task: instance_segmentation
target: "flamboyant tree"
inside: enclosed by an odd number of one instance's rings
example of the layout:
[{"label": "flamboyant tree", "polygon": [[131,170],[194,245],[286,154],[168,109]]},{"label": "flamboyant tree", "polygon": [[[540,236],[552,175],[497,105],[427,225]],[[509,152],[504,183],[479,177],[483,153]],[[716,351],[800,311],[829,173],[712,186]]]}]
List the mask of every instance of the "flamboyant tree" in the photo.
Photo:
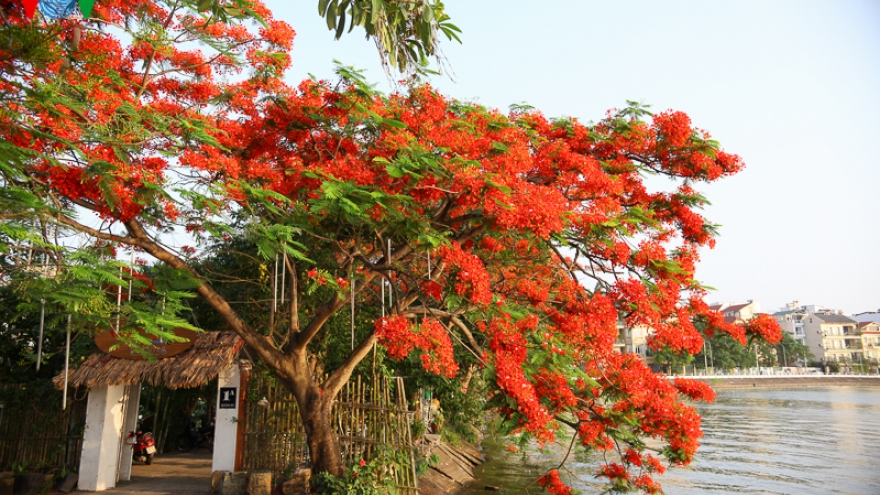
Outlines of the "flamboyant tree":
[{"label": "flamboyant tree", "polygon": [[[621,456],[598,473],[619,489],[658,490],[651,475],[664,469],[645,442],[650,438],[665,444],[659,453],[672,463],[690,463],[701,435],[699,415],[684,399],[712,399],[707,385],[655,375],[636,356],[614,352],[619,323],[653,327],[652,346],[696,353],[703,343],[694,323],[743,341],[749,336],[778,339],[779,326],[758,317],[744,327],[727,324],[702,301],[706,291],[693,276],[699,248],[713,245],[714,227],[697,212],[706,201],[693,186],[736,173],[743,165],[679,112],[650,113],[636,105],[610,113],[594,126],[571,119],[550,120],[537,111],[518,108],[509,114],[446,98],[427,86],[417,86],[402,94],[379,95],[352,70],[342,69],[340,84],[309,80],[291,88],[283,80],[294,32],[257,2],[232,2],[223,19],[199,11],[197,1],[98,1],[92,21],[26,22],[16,2],[2,0],[4,46],[0,56],[0,139],[4,262],[27,252],[55,264],[50,276],[5,275],[32,298],[45,297],[86,319],[80,327],[97,332],[115,329],[107,317],[121,299],[119,335],[135,342],[138,328],[169,338],[181,323],[182,297],[194,292],[268,365],[297,399],[314,469],[339,475],[343,469],[339,445],[330,423],[332,402],[357,365],[377,344],[393,359],[418,353],[425,370],[450,377],[460,376],[453,350],[467,349],[493,388],[487,405],[503,416],[505,430],[550,443],[564,430],[574,431],[573,444],[586,451],[617,450]],[[209,269],[174,231],[179,227],[203,246],[244,235],[267,261],[277,256],[285,272],[286,304],[258,326],[211,285]],[[350,352],[316,375],[316,347],[349,313],[352,302],[379,316],[358,331]],[[148,268],[119,270],[113,249],[136,247]],[[667,177],[669,191],[650,191],[643,181],[647,175]],[[555,470],[540,479],[549,492],[566,492]],[[128,279],[145,295],[137,298],[114,298]],[[257,18],[261,23],[251,28],[240,20]]]}]

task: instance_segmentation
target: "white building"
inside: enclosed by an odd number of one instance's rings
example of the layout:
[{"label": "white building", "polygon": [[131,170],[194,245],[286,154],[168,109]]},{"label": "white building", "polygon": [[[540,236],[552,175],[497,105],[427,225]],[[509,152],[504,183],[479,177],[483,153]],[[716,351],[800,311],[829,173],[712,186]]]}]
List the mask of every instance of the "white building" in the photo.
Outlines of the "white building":
[{"label": "white building", "polygon": [[858,322],[858,327],[861,334],[861,341],[866,364],[876,364],[880,359],[880,323],[877,321]]},{"label": "white building", "polygon": [[792,335],[795,340],[804,345],[805,336],[803,320],[806,315],[810,313],[804,306],[799,305],[798,300],[791,303],[787,303],[785,308],[773,314],[773,316],[782,329],[784,331]]}]

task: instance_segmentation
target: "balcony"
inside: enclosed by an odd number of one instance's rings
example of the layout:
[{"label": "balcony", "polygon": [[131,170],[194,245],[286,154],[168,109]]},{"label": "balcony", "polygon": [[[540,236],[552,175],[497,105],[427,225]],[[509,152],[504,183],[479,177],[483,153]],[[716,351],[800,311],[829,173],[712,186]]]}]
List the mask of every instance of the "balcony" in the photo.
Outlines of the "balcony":
[{"label": "balcony", "polygon": [[846,326],[844,326],[843,329],[842,334],[845,336],[859,336],[862,334],[859,330],[854,327]]}]

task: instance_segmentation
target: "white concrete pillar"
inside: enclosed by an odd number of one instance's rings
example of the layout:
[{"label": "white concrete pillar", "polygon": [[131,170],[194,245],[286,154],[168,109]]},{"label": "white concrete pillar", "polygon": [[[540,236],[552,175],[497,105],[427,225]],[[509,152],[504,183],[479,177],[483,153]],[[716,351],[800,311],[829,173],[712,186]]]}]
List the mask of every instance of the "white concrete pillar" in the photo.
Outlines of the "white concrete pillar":
[{"label": "white concrete pillar", "polygon": [[99,491],[115,487],[119,455],[120,433],[123,423],[124,385],[93,388],[89,391],[86,416],[86,428],[84,434],[79,474],[78,488],[82,491]]},{"label": "white concrete pillar", "polygon": [[218,375],[218,393],[216,407],[214,446],[212,464],[212,471],[234,471],[239,411],[239,395],[241,391],[241,375],[238,363],[234,362]]},{"label": "white concrete pillar", "polygon": [[129,433],[137,429],[141,383],[135,383],[127,387],[126,396],[126,402],[124,405],[124,422],[121,437],[118,476],[117,480],[130,481],[132,461],[134,437],[128,438]]}]

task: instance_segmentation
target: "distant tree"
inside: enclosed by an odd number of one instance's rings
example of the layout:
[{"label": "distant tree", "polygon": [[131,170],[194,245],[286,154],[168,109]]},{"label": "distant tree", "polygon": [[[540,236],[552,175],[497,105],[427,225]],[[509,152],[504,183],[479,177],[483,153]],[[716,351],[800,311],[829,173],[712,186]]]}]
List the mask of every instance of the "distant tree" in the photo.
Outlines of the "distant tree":
[{"label": "distant tree", "polygon": [[682,368],[690,365],[694,362],[695,356],[687,352],[681,352],[669,347],[666,347],[653,354],[654,361],[663,366],[667,374],[672,374],[681,372]]},{"label": "distant tree", "polygon": [[[758,366],[759,361],[761,366],[773,366],[776,361],[775,349],[762,339],[753,338],[746,341],[731,338],[730,335],[713,332],[711,328],[701,324],[699,327],[707,337],[707,345],[695,355],[695,361],[698,367],[702,367],[706,363],[720,369],[743,368],[752,368]],[[774,319],[767,314],[761,314],[744,324],[751,335],[758,335],[770,328],[779,328]],[[708,331],[703,330],[706,327]]]},{"label": "distant tree", "polygon": [[781,341],[775,345],[778,359],[781,366],[794,366],[803,365],[815,358],[809,347],[801,341],[796,339],[788,332],[783,332]]}]

